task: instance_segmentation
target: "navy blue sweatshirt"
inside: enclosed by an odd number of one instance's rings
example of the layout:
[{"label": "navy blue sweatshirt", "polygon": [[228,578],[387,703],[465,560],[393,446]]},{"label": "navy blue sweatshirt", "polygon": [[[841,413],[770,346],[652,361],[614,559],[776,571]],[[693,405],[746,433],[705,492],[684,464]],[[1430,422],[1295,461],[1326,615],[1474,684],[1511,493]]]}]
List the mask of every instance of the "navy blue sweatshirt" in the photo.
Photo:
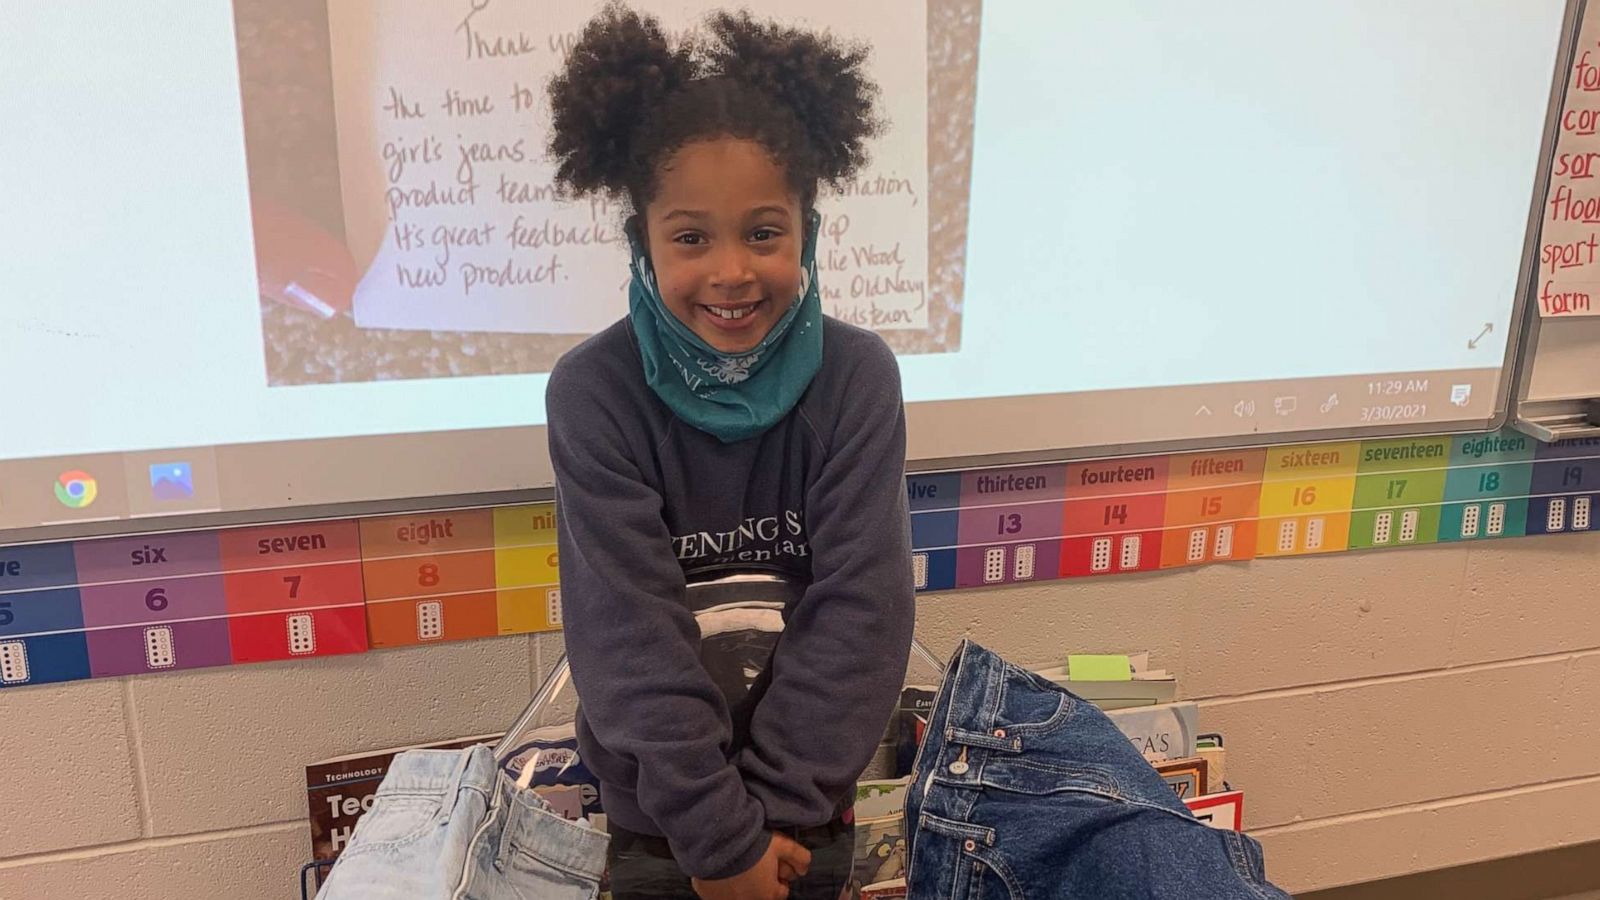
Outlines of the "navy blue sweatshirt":
[{"label": "navy blue sweatshirt", "polygon": [[[686,874],[705,879],[734,876],[755,864],[767,849],[770,828],[822,825],[835,815],[876,750],[903,679],[915,613],[904,480],[905,425],[897,363],[876,334],[825,318],[822,367],[794,410],[760,436],[728,445],[676,418],[647,385],[631,326],[625,319],[564,355],[551,375],[547,392],[548,432],[557,485],[560,572],[566,647],[580,704],[577,726],[580,754],[599,779],[607,818],[630,831],[665,837]],[[748,744],[736,745],[726,700],[700,661],[698,624],[685,603],[686,572],[729,565],[776,568],[808,584],[798,602],[784,612],[785,626],[770,665],[771,678],[750,719]]]}]

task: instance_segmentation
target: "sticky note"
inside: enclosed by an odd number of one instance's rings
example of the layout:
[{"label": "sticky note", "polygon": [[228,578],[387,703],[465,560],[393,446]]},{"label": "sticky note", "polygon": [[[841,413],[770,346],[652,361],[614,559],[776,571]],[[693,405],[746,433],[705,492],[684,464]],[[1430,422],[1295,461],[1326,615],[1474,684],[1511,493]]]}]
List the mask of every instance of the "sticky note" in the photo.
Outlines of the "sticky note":
[{"label": "sticky note", "polygon": [[1069,679],[1073,681],[1130,681],[1132,676],[1131,662],[1127,655],[1069,655],[1068,660]]}]

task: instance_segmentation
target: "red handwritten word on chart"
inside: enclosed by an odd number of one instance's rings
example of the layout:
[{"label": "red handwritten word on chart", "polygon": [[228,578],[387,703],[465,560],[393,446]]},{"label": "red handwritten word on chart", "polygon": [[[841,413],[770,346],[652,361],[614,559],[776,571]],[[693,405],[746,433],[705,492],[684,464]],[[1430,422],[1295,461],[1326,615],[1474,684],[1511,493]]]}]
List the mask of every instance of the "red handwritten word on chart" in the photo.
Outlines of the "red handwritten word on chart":
[{"label": "red handwritten word on chart", "polygon": [[1540,294],[1541,311],[1546,315],[1568,315],[1589,312],[1592,304],[1590,294],[1585,291],[1573,289],[1562,290],[1558,285],[1556,277],[1566,270],[1586,268],[1595,265],[1600,242],[1592,231],[1585,237],[1571,241],[1556,243],[1545,243],[1541,248],[1541,267],[1549,277],[1543,283]]}]

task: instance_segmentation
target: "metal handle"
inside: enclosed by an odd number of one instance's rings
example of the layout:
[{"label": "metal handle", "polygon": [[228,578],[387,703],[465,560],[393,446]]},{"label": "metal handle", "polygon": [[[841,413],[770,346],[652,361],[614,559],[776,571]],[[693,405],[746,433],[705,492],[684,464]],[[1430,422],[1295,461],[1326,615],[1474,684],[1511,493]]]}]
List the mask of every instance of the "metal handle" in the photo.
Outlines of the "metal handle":
[{"label": "metal handle", "polygon": [[504,764],[516,750],[522,737],[532,726],[543,707],[564,688],[570,677],[570,669],[564,652],[541,684],[530,702],[494,748],[493,754],[497,763]]},{"label": "metal handle", "polygon": [[943,675],[947,667],[947,663],[941,661],[932,653],[926,647],[920,640],[913,636],[911,644],[911,653],[913,657],[919,659],[926,664],[936,673]]}]

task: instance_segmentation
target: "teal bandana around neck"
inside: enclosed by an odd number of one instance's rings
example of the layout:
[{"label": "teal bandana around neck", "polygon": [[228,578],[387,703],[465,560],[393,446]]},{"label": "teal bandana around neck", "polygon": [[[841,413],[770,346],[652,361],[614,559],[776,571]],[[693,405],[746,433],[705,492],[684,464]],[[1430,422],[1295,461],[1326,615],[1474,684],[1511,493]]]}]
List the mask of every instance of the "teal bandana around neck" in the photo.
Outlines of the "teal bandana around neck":
[{"label": "teal bandana around neck", "polygon": [[647,383],[680,419],[728,444],[761,434],[792,411],[821,365],[823,339],[823,319],[815,258],[820,216],[812,211],[808,216],[802,253],[800,289],[786,312],[754,349],[729,357],[707,344],[664,305],[652,266],[634,229],[629,228],[632,257],[629,296],[631,321],[640,348]]}]

